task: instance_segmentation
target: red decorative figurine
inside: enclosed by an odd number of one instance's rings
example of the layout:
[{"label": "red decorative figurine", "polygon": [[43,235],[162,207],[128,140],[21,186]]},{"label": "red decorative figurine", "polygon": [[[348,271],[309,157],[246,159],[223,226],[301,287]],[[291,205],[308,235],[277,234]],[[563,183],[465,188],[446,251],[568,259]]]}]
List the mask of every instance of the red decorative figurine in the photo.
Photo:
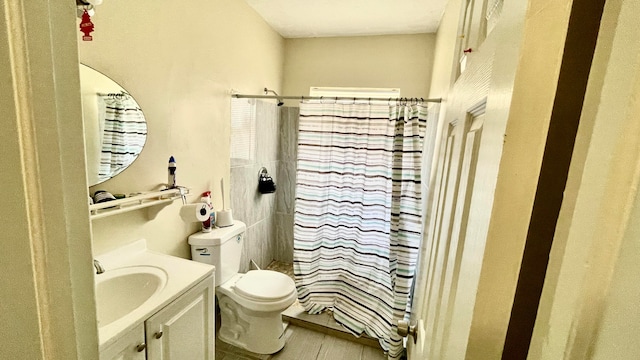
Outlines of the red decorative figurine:
[{"label": "red decorative figurine", "polygon": [[92,41],[93,37],[89,34],[94,31],[94,25],[91,21],[90,15],[89,14],[87,10],[85,9],[83,14],[82,17],[80,25],[80,31],[85,34],[82,38],[83,41]]}]

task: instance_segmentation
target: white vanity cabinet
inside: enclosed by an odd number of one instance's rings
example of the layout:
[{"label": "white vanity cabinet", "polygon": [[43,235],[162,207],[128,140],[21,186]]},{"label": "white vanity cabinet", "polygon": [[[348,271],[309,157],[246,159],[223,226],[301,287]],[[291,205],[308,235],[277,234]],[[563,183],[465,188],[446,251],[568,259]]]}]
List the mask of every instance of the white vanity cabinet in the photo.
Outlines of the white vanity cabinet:
[{"label": "white vanity cabinet", "polygon": [[176,300],[149,318],[145,323],[145,328],[147,340],[147,359],[152,360],[214,360],[214,329],[215,325],[214,316],[214,295],[213,278],[210,277],[193,288]]},{"label": "white vanity cabinet", "polygon": [[117,341],[100,352],[100,360],[145,360],[146,358],[145,347],[146,349],[144,324],[139,324],[133,329],[121,336]]},{"label": "white vanity cabinet", "polygon": [[166,306],[158,311],[132,330],[119,337],[117,341],[100,352],[100,360],[181,360],[185,359],[194,360],[214,360],[215,353],[214,344],[215,329],[214,310],[214,282],[212,274]]}]

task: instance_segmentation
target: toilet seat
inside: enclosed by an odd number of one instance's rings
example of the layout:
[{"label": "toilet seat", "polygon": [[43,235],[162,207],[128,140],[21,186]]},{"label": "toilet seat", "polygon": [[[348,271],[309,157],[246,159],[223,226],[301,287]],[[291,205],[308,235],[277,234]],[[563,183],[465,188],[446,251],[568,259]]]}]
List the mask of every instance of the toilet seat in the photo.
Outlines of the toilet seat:
[{"label": "toilet seat", "polygon": [[295,289],[295,285],[292,279],[288,276],[278,272],[267,270],[252,270],[243,275],[235,284],[234,290],[237,294],[254,301],[263,302],[271,302],[281,300],[290,296]]},{"label": "toilet seat", "polygon": [[242,306],[250,310],[258,312],[270,312],[274,311],[281,312],[294,302],[297,297],[297,293],[294,281],[286,275],[272,271],[266,270],[252,270],[245,274],[241,273],[235,274],[232,278],[216,287],[216,293],[220,293],[229,297]]}]

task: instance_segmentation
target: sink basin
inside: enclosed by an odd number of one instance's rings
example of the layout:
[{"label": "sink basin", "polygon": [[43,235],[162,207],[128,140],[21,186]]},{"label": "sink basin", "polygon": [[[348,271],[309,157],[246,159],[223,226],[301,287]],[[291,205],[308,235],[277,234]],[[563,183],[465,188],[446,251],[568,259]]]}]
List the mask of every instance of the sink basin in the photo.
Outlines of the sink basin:
[{"label": "sink basin", "polygon": [[101,274],[95,276],[96,285],[97,318],[99,327],[105,326],[124,317],[139,308],[159,293],[165,286],[167,282],[167,273],[163,270],[157,267],[151,266],[132,266],[108,270]]}]

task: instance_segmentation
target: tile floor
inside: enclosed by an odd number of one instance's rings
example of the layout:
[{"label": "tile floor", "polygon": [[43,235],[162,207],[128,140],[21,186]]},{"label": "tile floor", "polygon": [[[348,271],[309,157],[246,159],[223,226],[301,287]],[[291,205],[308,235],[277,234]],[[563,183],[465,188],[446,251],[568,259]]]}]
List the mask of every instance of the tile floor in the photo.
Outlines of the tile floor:
[{"label": "tile floor", "polygon": [[[216,360],[323,360],[327,359],[334,360],[382,360],[387,359],[377,340],[366,336],[357,338],[348,332],[339,324],[335,321],[330,311],[317,315],[308,315],[297,301],[283,312],[283,320],[289,324],[285,332],[286,345],[282,351],[272,355],[262,355],[249,352],[232,346],[216,339]],[[292,265],[274,261],[266,269],[282,272],[293,278]]]},{"label": "tile floor", "polygon": [[249,352],[245,350],[234,347],[219,340],[216,340],[216,360],[385,360],[386,356],[382,350],[378,347],[372,347],[341,338],[298,326],[293,325],[289,325],[285,332],[286,346],[279,352],[272,355],[262,355]]},{"label": "tile floor", "polygon": [[316,315],[311,315],[305,312],[302,306],[296,302],[282,313],[283,321],[289,322],[290,324],[333,336],[372,347],[380,348],[378,340],[365,335],[359,337],[355,337],[338,323],[334,319],[331,311],[325,311],[324,313]]}]

